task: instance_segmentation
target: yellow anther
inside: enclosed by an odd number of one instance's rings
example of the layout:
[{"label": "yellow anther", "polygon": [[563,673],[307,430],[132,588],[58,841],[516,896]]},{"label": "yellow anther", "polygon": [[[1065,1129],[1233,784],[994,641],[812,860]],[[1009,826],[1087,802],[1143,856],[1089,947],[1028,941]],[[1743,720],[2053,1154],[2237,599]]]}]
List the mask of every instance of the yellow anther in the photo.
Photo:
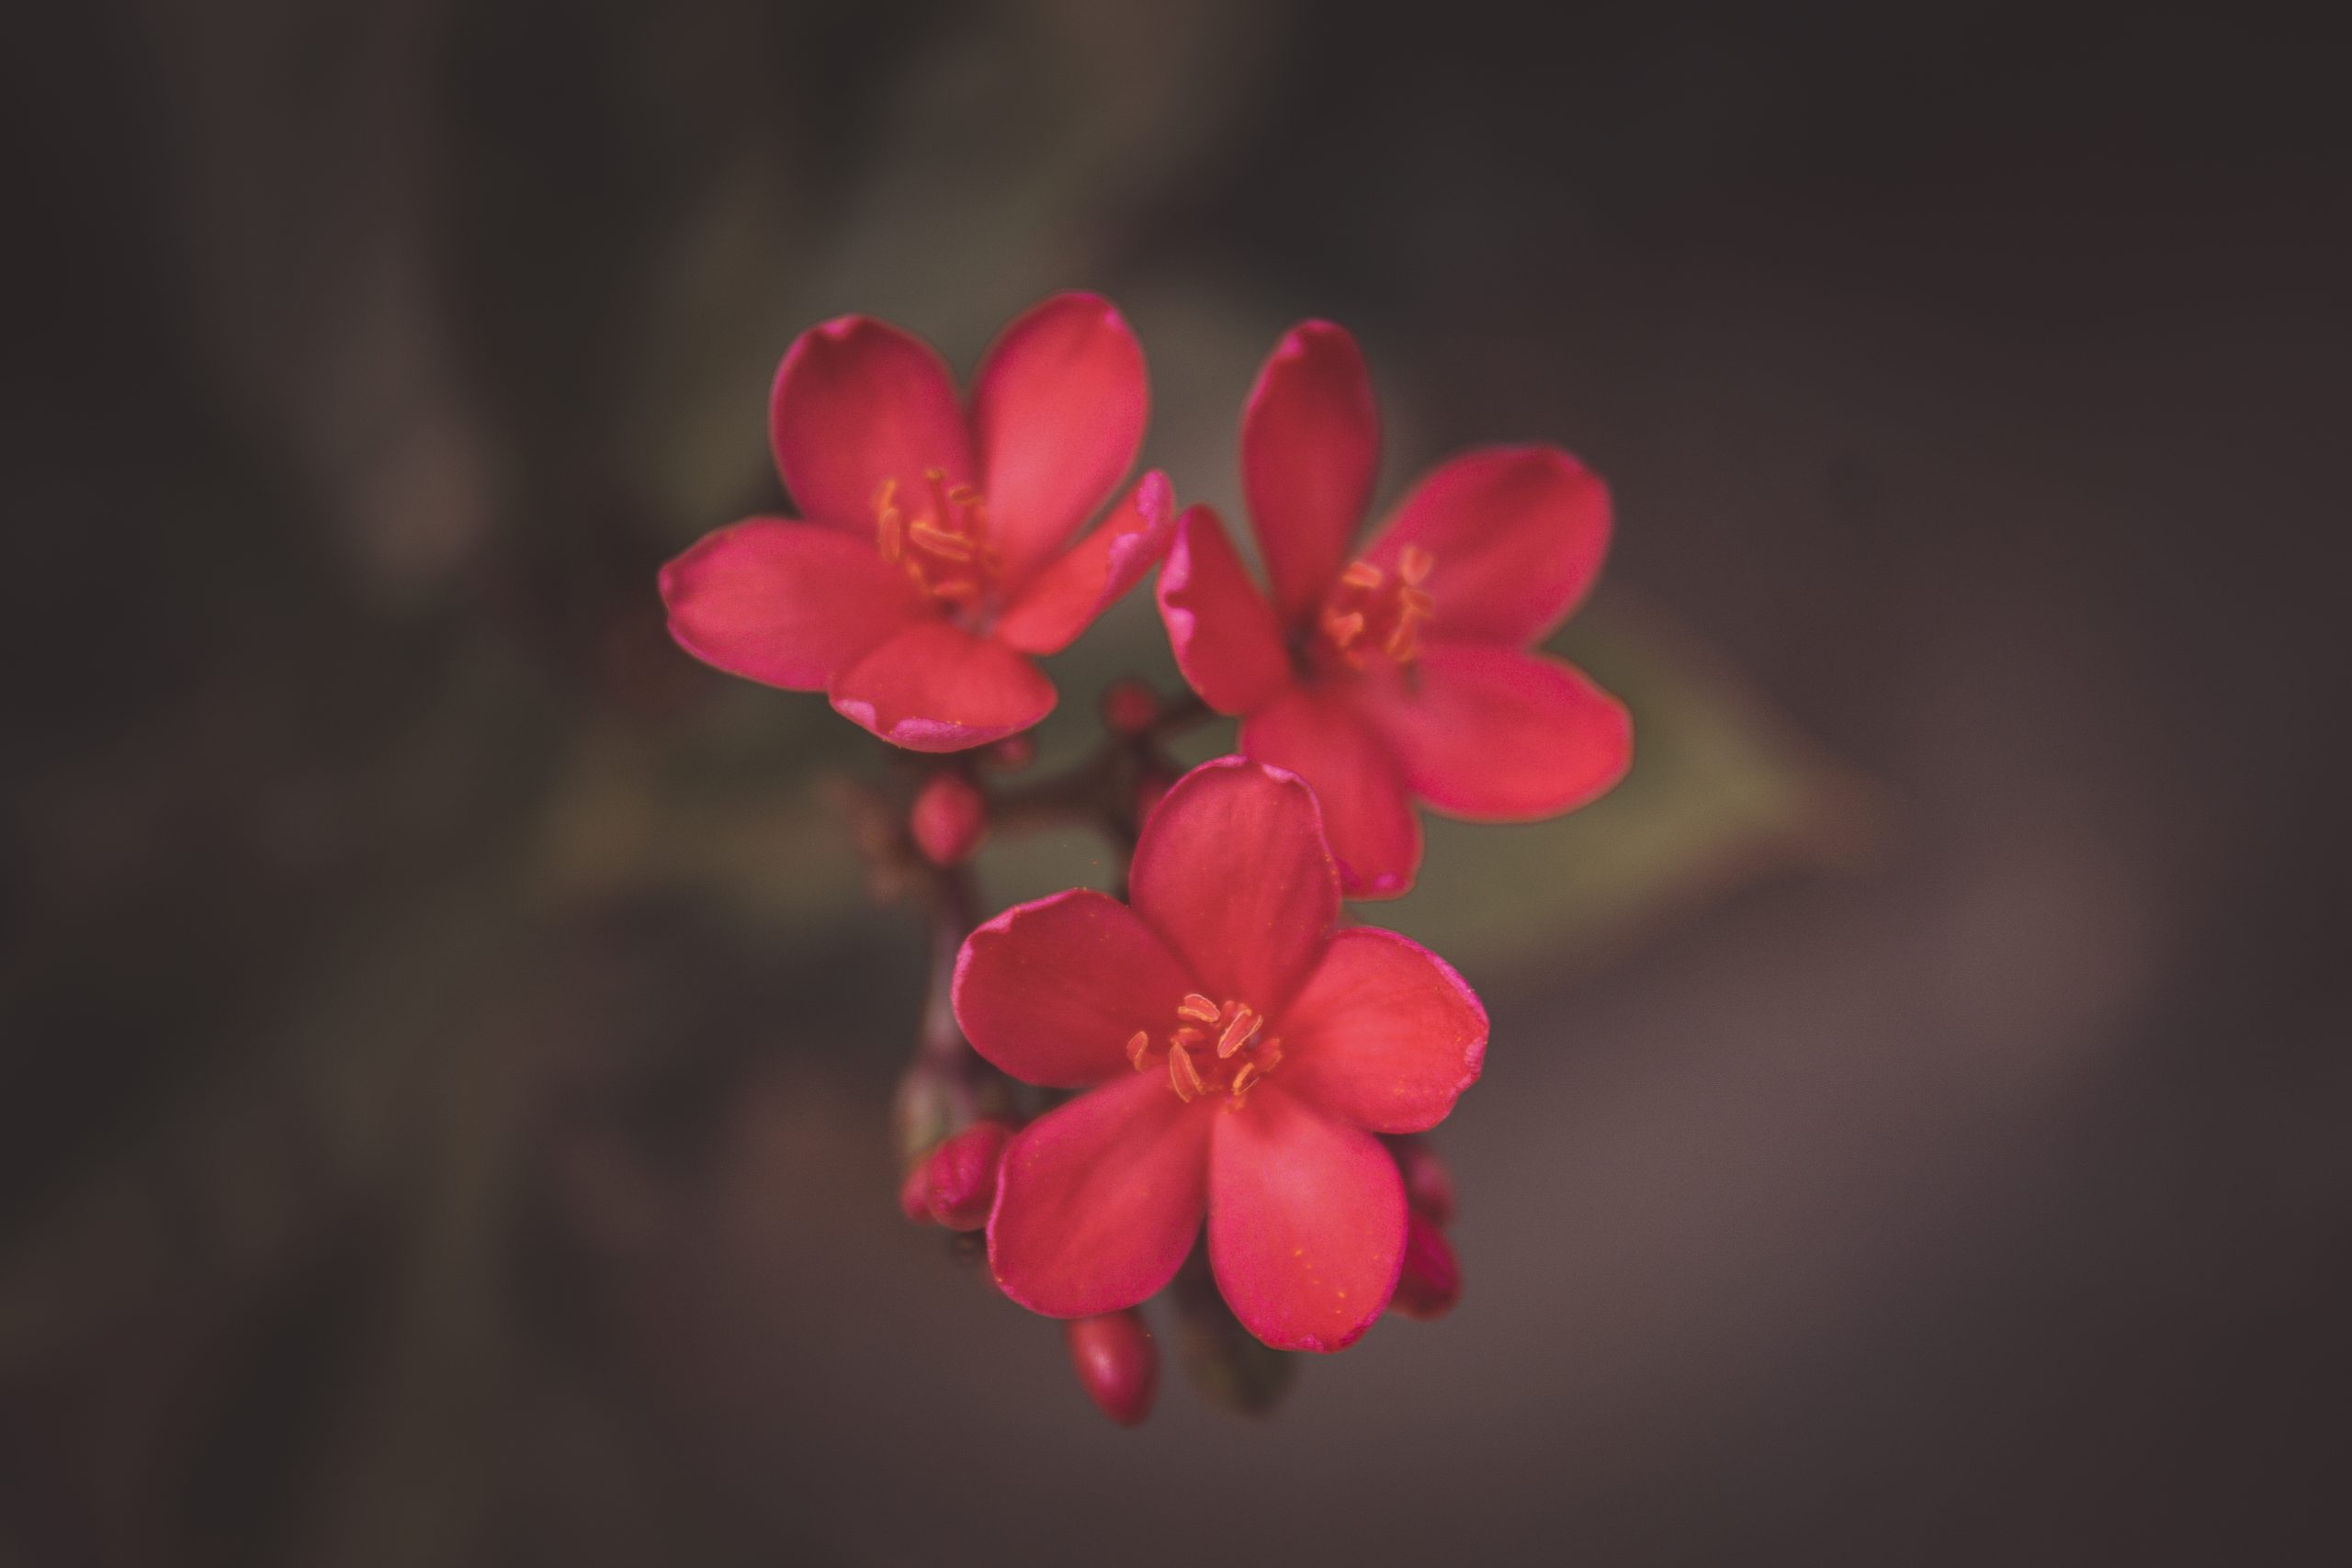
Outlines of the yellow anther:
[{"label": "yellow anther", "polygon": [[1231,1095],[1237,1104],[1246,1089],[1272,1071],[1280,1059],[1279,1041],[1266,1033],[1267,1017],[1245,1002],[1231,999],[1219,1004],[1204,993],[1186,992],[1179,1004],[1175,1027],[1163,1035],[1147,1029],[1135,1031],[1126,1043],[1127,1059],[1138,1071],[1161,1065],[1153,1053],[1164,1041],[1166,1071],[1170,1088],[1186,1104],[1204,1096]]},{"label": "yellow anther", "polygon": [[1220,1059],[1227,1058],[1257,1034],[1263,1022],[1246,1005],[1238,1008],[1231,1021],[1227,1023],[1217,1041],[1216,1053]]},{"label": "yellow anther", "polygon": [[1169,1067],[1171,1086],[1182,1100],[1189,1103],[1203,1091],[1203,1082],[1185,1048],[1181,1044],[1171,1044],[1169,1055]]},{"label": "yellow anther", "polygon": [[935,555],[958,563],[971,561],[975,553],[972,542],[962,536],[949,532],[928,521],[917,521],[910,531],[913,538]]},{"label": "yellow anther", "polygon": [[950,487],[942,469],[927,469],[929,498],[906,502],[907,489],[895,478],[879,482],[874,496],[876,547],[882,558],[903,565],[917,586],[943,604],[958,608],[986,601],[997,585],[1001,563],[989,541],[984,499],[975,486],[960,482]]},{"label": "yellow anther", "polygon": [[1393,578],[1365,559],[1351,563],[1321,610],[1317,624],[1328,651],[1351,669],[1366,670],[1378,654],[1401,666],[1419,658],[1420,647],[1415,623],[1428,619],[1434,603],[1420,586],[1436,565],[1432,553],[1419,545],[1406,545],[1399,551]]}]

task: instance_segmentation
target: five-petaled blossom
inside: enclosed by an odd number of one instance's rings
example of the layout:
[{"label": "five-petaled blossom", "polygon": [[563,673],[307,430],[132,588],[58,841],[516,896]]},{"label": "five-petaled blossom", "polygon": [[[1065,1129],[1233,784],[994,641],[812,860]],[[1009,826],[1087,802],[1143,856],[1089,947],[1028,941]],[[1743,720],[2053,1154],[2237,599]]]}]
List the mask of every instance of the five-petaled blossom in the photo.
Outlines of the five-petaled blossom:
[{"label": "five-petaled blossom", "polygon": [[777,466],[805,520],[757,517],[712,533],[664,567],[661,583],[673,637],[689,652],[721,670],[786,689],[827,692],[834,708],[889,742],[926,752],[973,748],[1029,727],[1052,709],[1056,689],[1028,656],[1058,652],[1161,558],[1173,525],[1174,503],[1164,475],[1149,472],[1096,529],[1070,542],[1135,466],[1148,405],[1142,354],[1122,317],[1101,297],[1065,292],[1036,306],[1004,330],[978,367],[967,415],[944,362],[922,341],[869,317],[846,316],[803,333],[785,355],[773,389],[770,432]]},{"label": "five-petaled blossom", "polygon": [[1007,1145],[987,1235],[994,1278],[1012,1299],[1049,1316],[1088,1317],[1136,1304],[1170,1282],[1206,1220],[1209,1258],[1221,1292],[1243,1325],[1276,1348],[1336,1351],[1356,1339],[1390,1303],[1406,1247],[1408,1207],[1396,1160],[1375,1134],[1421,1131],[1442,1121],[1482,1068],[1488,1022],[1477,998],[1443,961],[1396,933],[1366,928],[1336,929],[1341,889],[1314,797],[1296,776],[1237,757],[1201,765],[1172,785],[1145,826],[1131,865],[1131,904],[1080,889],[1018,906],[975,931],[960,953],[952,992],[956,1017],[973,1046],[1001,1069],[1030,1083],[1087,1091],[1033,1122]]},{"label": "five-petaled blossom", "polygon": [[1585,804],[1611,787],[1631,762],[1631,727],[1624,708],[1566,662],[1527,650],[1565,618],[1598,577],[1611,531],[1611,507],[1603,483],[1571,457],[1547,446],[1489,447],[1454,457],[1426,476],[1352,560],[1349,551],[1370,499],[1378,459],[1379,423],[1362,355],[1346,331],[1311,321],[1289,332],[1263,367],[1244,412],[1239,449],[1245,496],[1271,583],[1271,600],[1253,584],[1216,514],[1203,506],[1185,512],[1159,582],[1159,603],[1180,666],[1194,691],[1217,711],[1241,716],[1240,751],[1298,773],[1315,788],[1350,897],[1391,897],[1409,888],[1421,855],[1414,797],[1450,816],[1489,821],[1537,819]]}]

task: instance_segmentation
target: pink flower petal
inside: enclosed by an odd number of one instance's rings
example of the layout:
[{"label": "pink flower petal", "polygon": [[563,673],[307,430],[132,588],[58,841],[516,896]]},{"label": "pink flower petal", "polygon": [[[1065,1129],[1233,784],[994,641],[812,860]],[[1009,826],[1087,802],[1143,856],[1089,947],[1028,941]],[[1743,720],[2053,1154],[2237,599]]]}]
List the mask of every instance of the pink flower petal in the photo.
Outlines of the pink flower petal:
[{"label": "pink flower petal", "polygon": [[1378,464],[1380,423],[1364,362],[1351,334],[1330,322],[1309,321],[1287,333],[1264,365],[1245,407],[1239,454],[1246,500],[1273,587],[1273,600],[1285,621],[1297,623],[1311,615],[1344,562],[1351,540],[1364,517]]},{"label": "pink flower petal", "polygon": [[1133,467],[1140,448],[1148,407],[1144,356],[1117,309],[1098,295],[1071,291],[1045,299],[1006,328],[985,355],[974,382],[973,419],[992,533],[1008,581],[1017,584],[1068,540],[1072,532],[1100,508]]},{"label": "pink flower petal", "polygon": [[1193,980],[1154,931],[1126,906],[1099,892],[1079,888],[1016,906],[971,932],[959,953],[951,994],[957,1021],[978,1053],[1016,1078],[1042,1086],[1069,1089],[1132,1073],[1125,1048],[1134,1032],[1165,1034]]},{"label": "pink flower petal", "polygon": [[1554,629],[1581,600],[1600,572],[1611,531],[1611,502],[1604,483],[1574,457],[1546,446],[1479,450],[1453,459],[1430,473],[1397,507],[1365,558],[1392,571],[1407,544],[1427,550],[1433,563],[1423,586],[1434,602],[1427,636],[1522,647]]},{"label": "pink flower petal", "polygon": [[865,316],[847,316],[804,333],[796,340],[780,365],[771,398],[771,438],[781,475],[806,518],[870,535],[876,525],[876,495],[886,479],[920,493],[927,469],[940,469],[951,483],[970,481],[975,472],[969,431],[948,369],[928,344],[896,328]]},{"label": "pink flower petal", "polygon": [[1409,789],[1443,813],[1476,820],[1532,820],[1561,813],[1596,799],[1624,775],[1632,758],[1631,719],[1622,705],[1562,660],[1490,646],[1434,644],[1423,651],[1414,682],[1366,681],[1359,686],[1359,701],[1397,759]]},{"label": "pink flower petal", "polygon": [[1209,1252],[1220,1291],[1240,1321],[1263,1342],[1279,1348],[1336,1352],[1353,1342],[1385,1309],[1397,1280],[1407,1229],[1407,1204],[1395,1161],[1373,1135],[1321,1115],[1269,1080],[1228,1113],[1216,1115],[1209,1163]]},{"label": "pink flower petal", "polygon": [[930,616],[931,603],[902,572],[883,560],[869,542],[803,523],[757,517],[710,533],[662,568],[660,584],[673,637],[695,657],[729,672],[790,690],[822,690],[836,674],[899,631]]},{"label": "pink flower petal", "polygon": [[993,629],[997,639],[1023,651],[1043,655],[1061,651],[1114,603],[1129,591],[1166,553],[1176,525],[1173,493],[1164,474],[1156,469],[1148,473],[1103,522],[1031,578]]},{"label": "pink flower petal", "polygon": [[1374,1132],[1394,1134],[1423,1131],[1444,1120],[1460,1093],[1479,1077],[1488,1033],[1487,1018],[1476,997],[1450,964],[1395,931],[1355,927],[1336,933],[1322,961],[1273,1027],[1282,1041],[1281,1087],[1331,1116]]},{"label": "pink flower petal", "polygon": [[833,708],[886,740],[913,750],[944,752],[979,746],[1032,726],[1051,710],[1057,697],[1051,682],[1023,656],[991,640],[975,637],[944,621],[934,619],[914,624],[872,651],[831,682]]},{"label": "pink flower petal", "polygon": [[1087,1092],[1031,1123],[1007,1148],[1000,1173],[997,1201],[988,1225],[992,1275],[1010,1298],[1034,1311],[1060,1318],[1091,1315],[1135,1305],[1168,1284],[1199,1233],[1205,1204],[1207,1145],[1216,1111],[1207,1100],[1187,1104],[1171,1092],[1164,1074],[1134,1075]]},{"label": "pink flower petal", "polygon": [[1184,512],[1158,584],[1158,602],[1177,662],[1190,685],[1213,709],[1227,715],[1241,715],[1269,703],[1292,682],[1291,663],[1273,609],[1249,576],[1215,512],[1204,505]]},{"label": "pink flower petal", "polygon": [[1384,741],[1354,706],[1350,695],[1361,682],[1350,681],[1301,685],[1243,720],[1239,747],[1248,757],[1295,773],[1312,787],[1321,806],[1324,824],[1347,897],[1362,899],[1393,898],[1410,889],[1421,858],[1422,833],[1401,773]]},{"label": "pink flower petal", "polygon": [[1130,869],[1133,907],[1189,964],[1204,992],[1216,1001],[1243,1001],[1263,1015],[1276,1013],[1320,955],[1339,913],[1340,889],[1314,798],[1299,779],[1232,756],[1196,767],[1170,788],[1145,824]]}]

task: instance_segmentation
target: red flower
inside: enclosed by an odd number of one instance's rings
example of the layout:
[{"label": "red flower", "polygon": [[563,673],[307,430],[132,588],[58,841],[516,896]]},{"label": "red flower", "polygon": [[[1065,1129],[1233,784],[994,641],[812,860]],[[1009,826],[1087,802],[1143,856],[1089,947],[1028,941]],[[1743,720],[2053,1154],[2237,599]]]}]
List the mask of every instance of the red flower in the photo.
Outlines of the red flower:
[{"label": "red flower", "polygon": [[1272,583],[1272,603],[1250,581],[1215,513],[1196,506],[1183,515],[1159,584],[1159,601],[1179,665],[1194,690],[1217,711],[1241,716],[1240,750],[1302,775],[1317,792],[1349,897],[1394,897],[1411,886],[1422,847],[1414,798],[1449,815],[1478,820],[1532,820],[1566,811],[1604,794],[1630,765],[1631,727],[1624,708],[1565,661],[1525,650],[1566,618],[1598,577],[1611,531],[1610,500],[1600,480],[1566,454],[1541,446],[1485,448],[1453,458],[1425,477],[1351,562],[1348,553],[1371,496],[1379,449],[1379,421],[1361,353],[1344,329],[1313,321],[1293,329],[1266,362],[1245,410],[1240,439],[1243,489]]},{"label": "red flower", "polygon": [[835,709],[888,741],[921,751],[950,751],[980,745],[1033,725],[1054,706],[1056,690],[1028,656],[1061,650],[1164,554],[1174,508],[1165,476],[1149,472],[1100,526],[1071,544],[1071,534],[1107,501],[1137,457],[1148,407],[1142,355],[1123,318],[1101,297],[1069,292],[1045,300],[1008,327],[982,359],[967,416],[944,364],[922,341],[872,318],[846,316],[801,334],[784,357],[773,390],[770,435],[779,469],[807,521],[758,517],[711,533],[663,569],[661,583],[673,637],[691,654],[722,670],[786,689],[827,692]]},{"label": "red flower", "polygon": [[1018,906],[974,931],[960,954],[953,993],[957,1021],[980,1055],[1026,1082],[1089,1090],[1031,1123],[1006,1148],[988,1233],[992,1271],[1009,1296],[1037,1312],[1066,1318],[1111,1313],[1143,1301],[1170,1281],[1207,1219],[1209,1258],[1225,1299],[1252,1333],[1276,1348],[1334,1350],[1351,1343],[1390,1302],[1405,1249],[1408,1205],[1396,1162],[1376,1134],[1424,1130],[1441,1121],[1481,1069],[1488,1022],[1475,995],[1444,962],[1393,931],[1335,928],[1341,892],[1313,795],[1298,778],[1235,757],[1206,763],[1176,782],[1146,825],[1132,864],[1132,906],[1081,889]]}]

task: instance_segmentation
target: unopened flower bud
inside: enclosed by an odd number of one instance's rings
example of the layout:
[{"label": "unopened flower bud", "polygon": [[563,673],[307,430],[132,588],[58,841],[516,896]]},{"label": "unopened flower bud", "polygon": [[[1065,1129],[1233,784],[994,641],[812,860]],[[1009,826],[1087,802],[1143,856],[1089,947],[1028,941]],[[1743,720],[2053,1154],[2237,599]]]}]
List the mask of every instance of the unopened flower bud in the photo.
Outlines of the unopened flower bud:
[{"label": "unopened flower bud", "polygon": [[943,772],[933,774],[922,787],[910,810],[910,829],[919,848],[935,865],[953,866],[968,858],[978,847],[987,833],[987,803],[978,788],[959,772]]},{"label": "unopened flower bud", "polygon": [[1011,772],[1025,768],[1036,759],[1037,743],[1031,734],[1023,732],[1006,738],[981,750],[978,754],[987,765],[1003,771]]},{"label": "unopened flower bud", "polygon": [[950,1230],[972,1231],[985,1224],[996,1193],[999,1168],[1012,1128],[1001,1121],[985,1120],[945,1140],[922,1165],[931,1218]]},{"label": "unopened flower bud", "polygon": [[1123,677],[1112,682],[1102,694],[1099,711],[1107,728],[1119,736],[1130,738],[1143,734],[1159,717],[1161,704],[1159,695],[1148,683],[1136,677]]},{"label": "unopened flower bud", "polygon": [[907,1219],[918,1224],[929,1224],[934,1223],[932,1213],[929,1174],[929,1158],[919,1161],[908,1170],[902,1181],[899,1198],[901,1210]]},{"label": "unopened flower bud", "polygon": [[1408,1136],[1391,1140],[1391,1149],[1398,1166],[1411,1211],[1435,1225],[1443,1226],[1452,1223],[1456,1208],[1454,1186],[1447,1165],[1432,1146],[1418,1137]]},{"label": "unopened flower bud", "polygon": [[1070,1320],[1065,1325],[1067,1343],[1079,1381],[1097,1406],[1115,1424],[1132,1427],[1145,1420],[1152,1405],[1158,1382],[1159,1355],[1155,1340],[1138,1312],[1129,1309],[1105,1314]]},{"label": "unopened flower bud", "polygon": [[1409,1217],[1400,1276],[1392,1303],[1392,1309],[1416,1320],[1428,1321],[1442,1317],[1459,1302],[1463,1280],[1455,1254],[1441,1229],[1417,1213]]}]

